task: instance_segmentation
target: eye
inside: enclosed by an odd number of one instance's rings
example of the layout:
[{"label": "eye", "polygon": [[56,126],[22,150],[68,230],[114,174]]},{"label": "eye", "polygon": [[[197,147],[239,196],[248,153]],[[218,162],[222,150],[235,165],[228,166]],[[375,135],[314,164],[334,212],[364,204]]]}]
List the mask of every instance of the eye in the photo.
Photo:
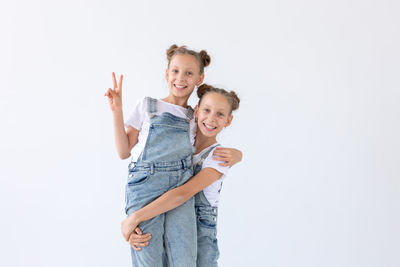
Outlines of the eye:
[{"label": "eye", "polygon": [[207,108],[206,108],[202,110],[206,113],[209,113],[211,111]]},{"label": "eye", "polygon": [[192,75],[192,72],[188,71],[190,72],[187,72],[187,74],[188,76]]},{"label": "eye", "polygon": [[172,72],[174,73],[178,73],[178,70],[177,69],[173,69]]},{"label": "eye", "polygon": [[216,114],[220,117],[224,116],[224,114],[220,112],[219,112]]}]

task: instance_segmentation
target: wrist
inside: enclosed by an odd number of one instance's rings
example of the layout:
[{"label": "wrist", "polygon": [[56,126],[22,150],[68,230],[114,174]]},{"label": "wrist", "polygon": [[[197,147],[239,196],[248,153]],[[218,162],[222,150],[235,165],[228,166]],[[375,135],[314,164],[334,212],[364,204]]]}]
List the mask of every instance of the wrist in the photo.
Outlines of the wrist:
[{"label": "wrist", "polygon": [[115,107],[112,111],[113,115],[116,116],[114,115],[118,115],[122,114],[122,106],[118,107]]},{"label": "wrist", "polygon": [[136,212],[132,213],[128,218],[129,224],[131,225],[135,225],[137,226],[140,222]]}]

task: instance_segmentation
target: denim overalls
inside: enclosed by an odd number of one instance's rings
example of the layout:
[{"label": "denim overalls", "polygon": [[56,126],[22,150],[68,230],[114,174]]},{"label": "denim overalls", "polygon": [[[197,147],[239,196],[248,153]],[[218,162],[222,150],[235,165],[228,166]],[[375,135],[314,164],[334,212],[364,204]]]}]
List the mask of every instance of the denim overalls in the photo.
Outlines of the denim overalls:
[{"label": "denim overalls", "polygon": [[[218,208],[211,206],[204,194],[203,191],[201,191],[195,195],[195,208],[197,219],[197,267],[211,267],[218,266],[217,261],[219,254],[218,246],[217,241],[217,228],[216,230]],[[215,145],[207,150],[201,157],[200,161],[194,166],[194,170],[195,174],[201,171],[203,162],[207,157],[212,150],[219,145]]]},{"label": "denim overalls", "polygon": [[[154,115],[157,111],[157,99],[148,98],[150,118],[150,125],[149,134],[144,149],[136,162],[130,162],[129,168],[128,182],[126,188],[126,214],[128,215],[150,203],[164,193],[183,184],[193,176],[192,154],[195,150],[189,140],[189,123],[193,116],[193,109],[188,108],[186,119],[165,112],[160,115]],[[197,254],[196,221],[193,197],[181,206],[139,224],[143,233],[151,233],[152,237],[149,245],[136,252],[131,246],[132,262],[133,266],[138,267],[146,266],[151,267],[167,266],[174,267],[195,267]]]}]

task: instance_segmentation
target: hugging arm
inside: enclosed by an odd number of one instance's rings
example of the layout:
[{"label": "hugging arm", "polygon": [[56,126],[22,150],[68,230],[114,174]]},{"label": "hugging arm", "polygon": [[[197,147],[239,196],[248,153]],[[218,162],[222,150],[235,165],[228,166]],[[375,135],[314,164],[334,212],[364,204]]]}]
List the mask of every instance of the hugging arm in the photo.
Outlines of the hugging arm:
[{"label": "hugging arm", "polygon": [[[128,216],[121,224],[121,230],[124,237],[132,246],[136,243],[144,243],[136,239],[137,242],[135,242],[134,238],[139,238],[133,233],[136,227],[142,222],[180,206],[196,194],[211,184],[222,176],[223,174],[212,168],[204,168],[183,185],[173,189],[165,193],[155,200],[144,207]],[[147,239],[141,239],[142,241]]]}]

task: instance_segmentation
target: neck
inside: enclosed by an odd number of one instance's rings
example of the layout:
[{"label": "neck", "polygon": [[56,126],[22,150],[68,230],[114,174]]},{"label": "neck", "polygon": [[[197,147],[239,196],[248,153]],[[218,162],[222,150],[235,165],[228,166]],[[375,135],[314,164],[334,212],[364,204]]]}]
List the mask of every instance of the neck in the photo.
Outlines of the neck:
[{"label": "neck", "polygon": [[194,145],[196,149],[196,154],[200,152],[204,149],[216,143],[216,136],[211,137],[207,137],[202,134],[201,131],[198,130],[196,134],[195,144]]},{"label": "neck", "polygon": [[164,101],[173,104],[181,106],[185,108],[187,108],[188,97],[183,98],[179,98],[172,95],[170,95],[162,99]]}]

